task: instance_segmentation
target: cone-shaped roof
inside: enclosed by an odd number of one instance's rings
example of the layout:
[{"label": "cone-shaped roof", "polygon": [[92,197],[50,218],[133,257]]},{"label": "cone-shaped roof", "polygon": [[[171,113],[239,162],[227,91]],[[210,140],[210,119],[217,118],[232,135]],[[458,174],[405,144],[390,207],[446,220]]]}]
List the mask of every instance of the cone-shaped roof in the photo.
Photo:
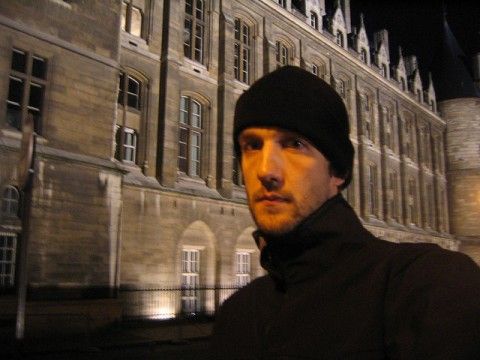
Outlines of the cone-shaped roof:
[{"label": "cone-shaped roof", "polygon": [[437,100],[440,101],[451,99],[473,97],[480,97],[480,91],[476,88],[471,75],[467,69],[466,58],[450,28],[444,15],[442,42],[437,50],[431,67]]}]

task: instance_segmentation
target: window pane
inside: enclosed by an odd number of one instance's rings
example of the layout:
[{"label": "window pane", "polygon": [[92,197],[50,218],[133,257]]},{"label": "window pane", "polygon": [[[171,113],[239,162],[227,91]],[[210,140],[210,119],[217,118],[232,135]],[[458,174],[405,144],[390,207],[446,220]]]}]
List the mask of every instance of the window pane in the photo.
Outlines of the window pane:
[{"label": "window pane", "polygon": [[8,98],[8,102],[11,103],[18,105],[21,105],[22,101],[23,89],[23,80],[15,77],[10,77],[9,90]]},{"label": "window pane", "polygon": [[192,2],[194,0],[186,0],[185,3],[185,12],[190,15],[194,14],[193,13],[193,9]]},{"label": "window pane", "polygon": [[126,27],[127,11],[127,7],[128,7],[127,3],[123,2],[122,1],[121,22],[121,29],[125,31],[126,31]]},{"label": "window pane", "polygon": [[195,15],[197,19],[202,20],[203,20],[203,0],[197,0],[196,3],[196,12],[195,10],[196,15]]},{"label": "window pane", "polygon": [[236,40],[240,40],[240,21],[237,17],[235,20],[235,29],[234,27],[235,38]]},{"label": "window pane", "polygon": [[184,56],[190,58],[192,57],[191,52],[191,43],[192,25],[192,21],[189,19],[185,19],[184,26]]},{"label": "window pane", "polygon": [[189,98],[184,96],[181,97],[180,110],[180,123],[184,124],[188,124],[188,120],[189,104]]},{"label": "window pane", "polygon": [[26,61],[27,57],[25,53],[25,52],[15,49],[13,49],[12,56],[12,62],[11,66],[12,70],[18,71],[24,73],[25,73],[26,69]]},{"label": "window pane", "polygon": [[7,123],[19,130],[21,129],[21,110],[19,106],[8,103],[7,106]]},{"label": "window pane", "polygon": [[43,79],[45,78],[46,68],[46,63],[45,59],[35,56],[33,56],[32,69],[32,75],[35,77]]},{"label": "window pane", "polygon": [[29,107],[31,110],[35,110],[39,111],[41,108],[42,101],[43,97],[43,86],[42,86],[38,84],[32,83],[30,87],[29,103]]},{"label": "window pane", "polygon": [[191,125],[194,127],[200,128],[202,127],[201,114],[201,106],[198,102],[194,101],[192,101],[192,121]]},{"label": "window pane", "polygon": [[194,55],[194,59],[199,62],[202,62],[203,39],[203,25],[196,24],[195,29],[195,44]]},{"label": "window pane", "polygon": [[141,37],[142,23],[142,13],[140,9],[135,7],[132,7],[131,17],[130,32],[131,34],[136,36]]}]

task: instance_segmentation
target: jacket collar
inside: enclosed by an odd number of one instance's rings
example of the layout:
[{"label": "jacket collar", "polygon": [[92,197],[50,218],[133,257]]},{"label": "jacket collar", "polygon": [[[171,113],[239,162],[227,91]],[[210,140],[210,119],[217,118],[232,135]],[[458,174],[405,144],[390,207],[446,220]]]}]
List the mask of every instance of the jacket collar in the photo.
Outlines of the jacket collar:
[{"label": "jacket collar", "polygon": [[261,249],[261,264],[275,281],[280,290],[289,284],[297,282],[313,276],[321,270],[329,267],[335,261],[335,257],[339,250],[346,244],[354,244],[361,245],[361,234],[366,232],[350,205],[343,199],[342,195],[338,194],[327,201],[290,232],[279,236],[273,236],[265,234],[258,230],[253,234],[255,240]]}]

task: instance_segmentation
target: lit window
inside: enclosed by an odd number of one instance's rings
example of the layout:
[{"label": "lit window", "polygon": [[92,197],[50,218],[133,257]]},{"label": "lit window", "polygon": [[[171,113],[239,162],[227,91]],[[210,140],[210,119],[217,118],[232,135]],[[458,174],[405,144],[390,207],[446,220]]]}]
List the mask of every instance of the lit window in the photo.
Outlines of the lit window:
[{"label": "lit window", "polygon": [[276,58],[277,68],[288,65],[289,63],[289,50],[286,45],[279,41],[277,41],[276,44]]},{"label": "lit window", "polygon": [[200,250],[182,250],[182,293],[181,297],[182,307],[182,313],[193,314],[200,310],[200,298],[198,289],[200,284]]},{"label": "lit window", "polygon": [[360,52],[360,56],[363,63],[364,62],[366,64],[368,63],[368,59],[367,52],[363,47]]},{"label": "lit window", "polygon": [[136,162],[137,142],[137,135],[136,131],[130,128],[117,126],[116,137],[116,158],[119,160],[134,163]]},{"label": "lit window", "polygon": [[201,176],[201,156],[202,148],[203,126],[203,122],[202,105],[197,101],[187,96],[182,96],[180,103],[179,139],[178,170],[190,176]]},{"label": "lit window", "polygon": [[372,215],[377,216],[378,206],[377,187],[378,189],[377,170],[377,166],[372,164],[368,166],[368,183],[369,201],[368,206],[369,204],[369,213]]},{"label": "lit window", "polygon": [[204,55],[205,29],[206,28],[205,21],[205,0],[185,0],[184,38],[184,56],[203,64]]},{"label": "lit window", "polygon": [[141,110],[141,95],[142,85],[140,81],[134,77],[120,72],[119,80],[118,103],[122,105],[131,109]]},{"label": "lit window", "polygon": [[389,215],[391,219],[398,220],[397,198],[398,194],[397,195],[398,187],[398,176],[396,172],[391,172],[389,178],[388,204]]},{"label": "lit window", "polygon": [[142,37],[143,18],[143,14],[141,9],[133,5],[131,1],[122,1],[122,11],[121,26],[122,30],[127,32],[133,35],[138,37]]},{"label": "lit window", "polygon": [[343,32],[339,30],[338,29],[336,36],[336,42],[339,46],[344,47],[344,39]]},{"label": "lit window", "polygon": [[39,134],[41,132],[43,105],[46,82],[47,64],[45,59],[36,55],[31,54],[18,49],[13,49],[12,53],[8,95],[7,100],[7,123],[21,131],[23,119],[28,115],[33,116],[34,126],[35,131]]},{"label": "lit window", "polygon": [[17,189],[13,186],[6,186],[3,191],[2,198],[1,212],[2,216],[9,217],[17,217],[19,212],[19,193]]},{"label": "lit window", "polygon": [[15,283],[15,272],[17,241],[16,235],[10,234],[0,234],[0,288],[4,289],[14,287]]},{"label": "lit window", "polygon": [[249,83],[250,65],[250,58],[251,34],[250,27],[237,17],[235,20],[235,25],[234,56],[234,73],[236,79],[248,84]]},{"label": "lit window", "polygon": [[310,14],[310,24],[314,29],[318,30],[318,17],[316,13],[312,11]]},{"label": "lit window", "polygon": [[416,183],[414,179],[410,178],[408,182],[408,196],[407,201],[408,217],[408,221],[413,224],[417,224],[417,207],[416,200],[417,196],[416,191]]},{"label": "lit window", "polygon": [[250,274],[251,268],[250,263],[251,265],[250,253],[246,252],[236,252],[236,287],[242,287],[246,285],[250,282]]}]

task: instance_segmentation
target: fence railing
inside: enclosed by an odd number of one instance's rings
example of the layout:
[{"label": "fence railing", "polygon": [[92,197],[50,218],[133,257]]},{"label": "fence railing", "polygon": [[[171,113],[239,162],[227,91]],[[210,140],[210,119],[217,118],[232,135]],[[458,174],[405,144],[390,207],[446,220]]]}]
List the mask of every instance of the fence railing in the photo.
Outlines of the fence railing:
[{"label": "fence railing", "polygon": [[177,287],[166,287],[151,289],[135,289],[125,288],[120,290],[119,296],[122,301],[123,315],[123,319],[172,319],[178,317],[189,317],[207,315],[205,316],[213,315],[222,303],[236,291],[240,288],[236,286]]}]

